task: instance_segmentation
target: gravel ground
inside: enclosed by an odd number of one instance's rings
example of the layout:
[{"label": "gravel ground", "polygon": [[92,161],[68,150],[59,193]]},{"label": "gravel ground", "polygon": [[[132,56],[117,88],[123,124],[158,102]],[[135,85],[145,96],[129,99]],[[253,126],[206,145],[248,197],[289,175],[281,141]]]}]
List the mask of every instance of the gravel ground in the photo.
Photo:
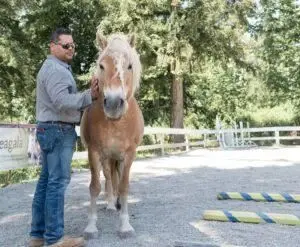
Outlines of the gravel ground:
[{"label": "gravel ground", "polygon": [[[201,149],[178,155],[166,156],[158,158],[137,160],[133,165],[132,170],[129,204],[132,225],[136,231],[136,235],[128,239],[120,239],[117,234],[118,213],[106,212],[102,194],[99,198],[98,219],[97,225],[100,230],[99,238],[87,242],[87,247],[126,247],[145,246],[149,247],[174,246],[176,241],[189,242],[201,242],[224,245],[265,247],[266,246],[300,246],[300,227],[274,224],[261,224],[257,225],[240,223],[202,221],[202,212],[207,209],[218,209],[261,212],[286,213],[300,216],[300,205],[293,203],[275,203],[232,201],[217,201],[216,196],[219,191],[227,191],[293,193],[299,193],[299,184],[300,166],[299,147],[292,148],[270,148],[246,150],[213,150]],[[17,247],[26,246],[30,227],[31,211],[31,204],[36,182],[14,185],[0,189],[0,247]],[[88,188],[90,177],[89,171],[81,171],[73,174],[71,183],[68,188],[66,197],[65,224],[65,234],[81,236],[87,223],[87,214],[89,202],[89,192]]]}]

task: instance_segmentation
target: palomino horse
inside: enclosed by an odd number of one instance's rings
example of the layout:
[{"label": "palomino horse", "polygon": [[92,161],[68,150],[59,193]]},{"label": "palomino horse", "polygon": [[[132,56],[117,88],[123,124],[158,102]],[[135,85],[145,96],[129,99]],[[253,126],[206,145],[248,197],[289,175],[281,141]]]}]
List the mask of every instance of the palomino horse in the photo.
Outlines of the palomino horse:
[{"label": "palomino horse", "polygon": [[126,237],[135,232],[129,222],[128,207],[127,197],[128,197],[130,169],[136,154],[136,149],[142,140],[144,128],[144,120],[140,109],[134,96],[134,94],[139,85],[141,73],[141,64],[137,53],[134,47],[134,37],[129,37],[119,34],[113,34],[107,40],[97,32],[97,42],[101,52],[97,62],[97,66],[95,74],[99,83],[100,96],[83,114],[81,125],[81,136],[83,142],[88,149],[88,155],[91,173],[90,191],[91,201],[90,199],[89,221],[84,234],[89,238],[97,236],[97,228],[96,223],[97,219],[96,200],[101,190],[100,179],[100,171],[102,168],[105,178],[105,189],[107,193],[108,204],[107,209],[116,210],[116,206],[119,210],[120,227],[119,232],[121,237]]}]

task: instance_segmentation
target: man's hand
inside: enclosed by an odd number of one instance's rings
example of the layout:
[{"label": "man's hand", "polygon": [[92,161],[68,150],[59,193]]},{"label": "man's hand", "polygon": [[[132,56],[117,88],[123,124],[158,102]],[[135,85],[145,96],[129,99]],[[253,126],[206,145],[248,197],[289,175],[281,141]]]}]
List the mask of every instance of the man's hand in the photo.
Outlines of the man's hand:
[{"label": "man's hand", "polygon": [[100,95],[99,90],[98,80],[94,75],[91,80],[91,84],[90,89],[91,87],[91,92],[92,100],[96,100],[99,96]]}]

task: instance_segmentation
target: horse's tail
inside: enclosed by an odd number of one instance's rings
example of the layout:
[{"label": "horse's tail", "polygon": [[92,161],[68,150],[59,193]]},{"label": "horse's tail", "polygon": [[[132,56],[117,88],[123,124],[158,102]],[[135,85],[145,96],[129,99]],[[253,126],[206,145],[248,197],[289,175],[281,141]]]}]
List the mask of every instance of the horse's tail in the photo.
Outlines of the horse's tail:
[{"label": "horse's tail", "polygon": [[86,149],[87,147],[86,137],[87,131],[87,126],[88,122],[87,124],[88,118],[87,119],[88,112],[88,108],[86,108],[83,113],[81,120],[80,129],[80,134],[81,142]]}]

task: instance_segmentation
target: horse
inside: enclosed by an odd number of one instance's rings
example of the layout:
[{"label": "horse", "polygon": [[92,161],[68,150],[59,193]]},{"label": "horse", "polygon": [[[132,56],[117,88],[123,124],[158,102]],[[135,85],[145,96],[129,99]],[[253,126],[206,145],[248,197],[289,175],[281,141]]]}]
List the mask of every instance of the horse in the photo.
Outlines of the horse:
[{"label": "horse", "polygon": [[129,222],[128,205],[128,197],[130,169],[135,158],[137,146],[142,142],[144,127],[144,119],[140,108],[135,97],[135,92],[139,88],[141,73],[141,63],[134,44],[135,39],[133,35],[113,34],[107,38],[97,32],[96,39],[100,51],[96,63],[96,68],[94,76],[98,79],[99,91],[100,95],[83,114],[80,127],[81,139],[88,150],[88,158],[91,172],[90,191],[90,206],[88,216],[88,224],[84,231],[85,238],[95,238],[98,234],[98,230],[96,225],[97,217],[96,201],[98,196],[101,191],[100,176],[100,171],[102,168],[105,179],[106,198],[108,202],[107,207],[108,210],[118,210],[120,223],[118,231],[121,238],[131,236],[136,232]]}]

